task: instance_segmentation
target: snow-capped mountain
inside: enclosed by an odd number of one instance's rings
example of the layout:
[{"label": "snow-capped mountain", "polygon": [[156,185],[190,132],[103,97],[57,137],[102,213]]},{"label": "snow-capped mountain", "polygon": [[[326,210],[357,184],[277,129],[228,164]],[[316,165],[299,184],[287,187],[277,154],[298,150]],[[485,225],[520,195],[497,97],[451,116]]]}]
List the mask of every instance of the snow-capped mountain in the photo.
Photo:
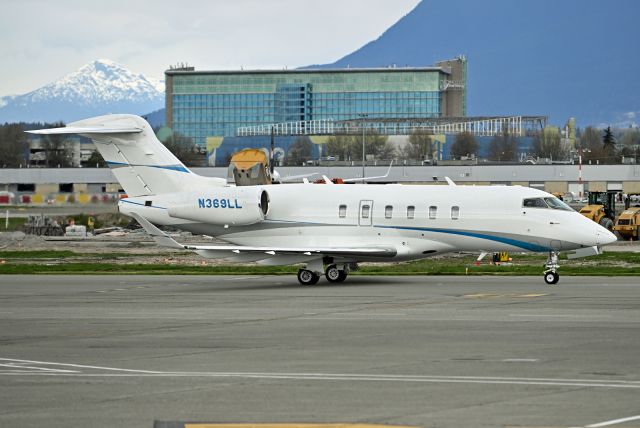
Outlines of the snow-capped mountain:
[{"label": "snow-capped mountain", "polygon": [[19,121],[32,122],[49,122],[61,120],[67,122],[101,114],[114,113],[122,113],[145,114],[163,107],[164,103],[164,81],[146,77],[142,74],[132,72],[123,66],[112,61],[101,59],[92,62],[56,81],[26,94],[0,98],[0,122],[15,122]]}]

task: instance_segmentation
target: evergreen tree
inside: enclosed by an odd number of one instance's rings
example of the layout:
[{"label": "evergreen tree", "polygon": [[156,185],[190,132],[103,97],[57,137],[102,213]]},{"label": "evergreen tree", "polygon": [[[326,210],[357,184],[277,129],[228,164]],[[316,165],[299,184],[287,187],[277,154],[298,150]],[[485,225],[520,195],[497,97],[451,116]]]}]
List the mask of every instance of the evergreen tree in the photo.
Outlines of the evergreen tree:
[{"label": "evergreen tree", "polygon": [[460,158],[466,156],[476,155],[478,151],[479,146],[475,138],[471,133],[467,132],[463,132],[456,135],[453,143],[451,147],[450,152],[452,158]]},{"label": "evergreen tree", "polygon": [[615,163],[616,159],[615,152],[615,146],[616,142],[610,127],[608,127],[604,130],[604,134],[602,140],[603,145],[604,161],[608,163]]},{"label": "evergreen tree", "polygon": [[26,164],[28,161],[28,150],[27,137],[24,132],[24,128],[22,124],[7,124],[3,125],[0,125],[0,153],[3,153],[0,157],[0,168],[16,168]]}]

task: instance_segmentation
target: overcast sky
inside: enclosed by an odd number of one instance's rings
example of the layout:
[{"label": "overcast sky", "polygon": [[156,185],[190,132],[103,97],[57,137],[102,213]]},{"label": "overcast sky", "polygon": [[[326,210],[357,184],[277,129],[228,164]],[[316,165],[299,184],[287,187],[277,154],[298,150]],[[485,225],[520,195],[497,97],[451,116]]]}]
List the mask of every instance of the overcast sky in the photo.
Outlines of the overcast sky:
[{"label": "overcast sky", "polygon": [[95,59],[104,58],[119,62],[133,71],[160,78],[171,63],[187,62],[199,69],[280,68],[332,62],[373,40],[413,8],[420,0],[157,0],[153,1],[115,0],[96,2],[84,0],[3,0],[0,18],[0,96],[29,92],[70,72]]}]

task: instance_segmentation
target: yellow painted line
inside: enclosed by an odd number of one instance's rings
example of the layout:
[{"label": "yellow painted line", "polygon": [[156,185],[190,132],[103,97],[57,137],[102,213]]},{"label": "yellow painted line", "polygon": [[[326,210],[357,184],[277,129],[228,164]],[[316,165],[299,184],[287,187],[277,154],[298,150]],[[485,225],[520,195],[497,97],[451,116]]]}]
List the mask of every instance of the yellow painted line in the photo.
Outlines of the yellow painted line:
[{"label": "yellow painted line", "polygon": [[205,423],[186,423],[183,428],[417,428],[414,426],[378,425],[372,424],[351,424],[343,423],[323,424],[319,423],[315,424],[311,423],[279,423],[253,424]]}]

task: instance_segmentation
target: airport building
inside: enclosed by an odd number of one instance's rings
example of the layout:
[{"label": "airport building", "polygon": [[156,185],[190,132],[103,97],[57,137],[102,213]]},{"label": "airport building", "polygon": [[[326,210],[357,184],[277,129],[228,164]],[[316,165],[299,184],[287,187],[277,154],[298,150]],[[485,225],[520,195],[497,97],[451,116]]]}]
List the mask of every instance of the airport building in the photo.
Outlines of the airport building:
[{"label": "airport building", "polygon": [[[521,185],[560,194],[567,194],[567,200],[583,195],[587,191],[616,191],[628,194],[640,194],[640,165],[583,165],[581,170],[577,165],[521,165],[462,165],[440,166],[394,166],[387,178],[371,181],[381,183],[422,184],[426,185],[445,184],[444,177],[448,177],[462,185]],[[0,168],[0,204],[40,205],[113,203],[125,194],[109,168],[32,168],[10,169]],[[282,176],[304,175],[313,172],[330,177],[350,178],[361,177],[362,170],[361,166],[341,167],[324,165],[311,167],[282,167],[277,169]],[[191,168],[200,175],[224,178],[229,173],[226,167]],[[366,176],[381,176],[386,173],[388,166],[366,166]]]},{"label": "airport building", "polygon": [[198,71],[189,67],[170,69],[165,72],[166,88],[166,125],[174,131],[190,138],[210,152],[221,145],[223,138],[236,136],[238,128],[290,122],[341,121],[365,118],[370,121],[457,117],[466,116],[466,58],[460,57],[452,60],[439,62],[432,67],[397,67],[362,69],[314,69],[234,71]]}]

